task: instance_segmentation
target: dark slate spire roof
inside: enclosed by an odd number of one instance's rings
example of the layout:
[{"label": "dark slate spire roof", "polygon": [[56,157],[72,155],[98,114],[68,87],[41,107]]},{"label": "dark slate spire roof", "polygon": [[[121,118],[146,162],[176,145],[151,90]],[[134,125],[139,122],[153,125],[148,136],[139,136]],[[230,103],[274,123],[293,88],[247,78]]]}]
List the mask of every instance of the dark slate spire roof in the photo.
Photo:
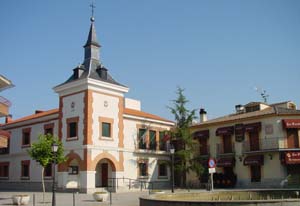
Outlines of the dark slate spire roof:
[{"label": "dark slate spire roof", "polygon": [[95,47],[100,47],[100,45],[97,40],[96,31],[94,24],[94,17],[91,17],[91,24],[89,32],[87,41],[85,45],[83,46],[86,47],[92,45],[97,46]]},{"label": "dark slate spire roof", "polygon": [[72,76],[65,82],[61,85],[80,79],[87,78],[91,78],[93,79],[102,81],[121,86],[124,86],[113,79],[106,68],[101,64],[100,55],[100,44],[98,43],[94,21],[95,21],[94,17],[91,17],[91,23],[87,41],[85,45],[84,46],[84,59],[83,63],[79,65],[74,69],[72,70],[74,71]]}]

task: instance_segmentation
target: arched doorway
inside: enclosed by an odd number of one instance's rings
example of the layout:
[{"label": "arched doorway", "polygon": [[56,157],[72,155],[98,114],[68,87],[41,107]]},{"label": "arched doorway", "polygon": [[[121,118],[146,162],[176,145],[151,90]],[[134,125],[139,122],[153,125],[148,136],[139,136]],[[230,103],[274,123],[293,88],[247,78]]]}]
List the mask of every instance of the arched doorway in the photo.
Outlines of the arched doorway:
[{"label": "arched doorway", "polygon": [[111,178],[115,178],[115,167],[113,163],[113,162],[106,158],[104,158],[99,161],[96,166],[95,181],[95,186],[98,187],[106,187],[110,186]]}]

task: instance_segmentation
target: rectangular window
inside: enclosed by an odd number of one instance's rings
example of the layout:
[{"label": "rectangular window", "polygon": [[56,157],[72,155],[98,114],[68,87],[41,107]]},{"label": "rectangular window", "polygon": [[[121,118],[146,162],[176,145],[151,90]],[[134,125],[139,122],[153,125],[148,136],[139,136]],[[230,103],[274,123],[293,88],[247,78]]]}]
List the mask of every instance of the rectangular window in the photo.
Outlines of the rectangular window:
[{"label": "rectangular window", "polygon": [[0,162],[0,178],[8,178],[9,176],[9,162]]},{"label": "rectangular window", "polygon": [[103,117],[99,117],[98,122],[99,120],[99,133],[100,139],[105,140],[114,140],[112,139],[113,137],[113,126],[114,120],[113,118]]},{"label": "rectangular window", "polygon": [[199,139],[200,149],[200,155],[208,155],[208,145],[207,143],[208,139],[206,138],[201,138]]},{"label": "rectangular window", "polygon": [[29,179],[30,175],[30,160],[25,160],[21,162],[21,178],[24,179]]},{"label": "rectangular window", "polygon": [[77,175],[78,173],[78,166],[69,166],[69,172],[68,170],[69,175]]},{"label": "rectangular window", "polygon": [[78,125],[79,117],[73,117],[75,118],[71,118],[67,119],[67,139],[78,139]]},{"label": "rectangular window", "polygon": [[164,151],[166,150],[166,142],[164,138],[165,136],[165,132],[159,132],[159,150]]},{"label": "rectangular window", "polygon": [[47,128],[49,129],[45,129],[45,134],[49,134],[53,135],[53,128]]},{"label": "rectangular window", "polygon": [[22,147],[26,147],[30,146],[30,140],[31,128],[25,128],[27,129],[23,129],[22,132]]},{"label": "rectangular window", "polygon": [[111,137],[111,124],[110,123],[102,122],[102,136],[105,137]]},{"label": "rectangular window", "polygon": [[231,135],[223,135],[223,149],[224,153],[232,153],[233,151],[233,147],[231,139]]},{"label": "rectangular window", "polygon": [[53,133],[54,123],[52,123],[44,125],[44,134],[47,135],[45,134],[49,134],[53,135]]},{"label": "rectangular window", "polygon": [[47,165],[44,170],[44,177],[52,177],[52,164],[51,163]]},{"label": "rectangular window", "polygon": [[146,139],[147,133],[146,129],[139,129],[138,140],[139,145],[139,149],[146,149]]},{"label": "rectangular window", "polygon": [[253,132],[249,132],[250,147],[250,151],[259,151],[260,149],[259,136],[259,132],[255,131],[251,131]]},{"label": "rectangular window", "polygon": [[70,137],[69,135],[70,138],[77,137],[77,122],[73,122],[69,123],[69,125]]},{"label": "rectangular window", "polygon": [[261,180],[261,166],[259,165],[252,165],[251,167],[250,165],[251,175],[251,182],[260,182]]},{"label": "rectangular window", "polygon": [[167,164],[165,163],[159,163],[158,168],[158,176],[161,177],[167,177]]},{"label": "rectangular window", "polygon": [[149,134],[150,138],[149,149],[152,150],[156,150],[156,131],[150,130]]},{"label": "rectangular window", "polygon": [[140,162],[139,165],[139,176],[148,176],[147,169],[147,163],[145,162]]}]

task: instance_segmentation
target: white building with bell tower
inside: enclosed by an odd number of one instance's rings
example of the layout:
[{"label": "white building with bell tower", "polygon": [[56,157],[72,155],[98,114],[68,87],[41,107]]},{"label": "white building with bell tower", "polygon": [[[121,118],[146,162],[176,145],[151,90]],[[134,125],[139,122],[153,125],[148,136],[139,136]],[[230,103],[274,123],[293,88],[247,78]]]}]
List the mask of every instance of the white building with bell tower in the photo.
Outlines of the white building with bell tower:
[{"label": "white building with bell tower", "polygon": [[[77,66],[70,77],[63,83],[53,88],[59,97],[59,108],[48,111],[38,111],[34,114],[17,120],[8,119],[1,128],[11,133],[9,153],[0,155],[0,163],[5,162],[8,167],[8,174],[0,179],[0,189],[4,184],[13,187],[17,185],[26,185],[33,189],[38,188],[41,180],[40,166],[28,156],[26,150],[37,138],[39,134],[52,133],[60,138],[64,146],[67,159],[65,163],[58,165],[56,172],[58,187],[64,189],[74,186],[84,192],[93,192],[101,188],[112,187],[116,190],[125,190],[140,186],[141,181],[147,184],[155,182],[156,187],[170,187],[170,169],[166,162],[171,158],[166,145],[165,131],[170,129],[174,126],[173,122],[141,110],[141,101],[125,98],[129,88],[113,79],[108,70],[101,62],[100,55],[100,45],[97,39],[95,25],[95,20],[92,16],[87,42],[84,46],[84,58],[83,63]],[[45,181],[50,185],[53,174],[50,170]]]}]

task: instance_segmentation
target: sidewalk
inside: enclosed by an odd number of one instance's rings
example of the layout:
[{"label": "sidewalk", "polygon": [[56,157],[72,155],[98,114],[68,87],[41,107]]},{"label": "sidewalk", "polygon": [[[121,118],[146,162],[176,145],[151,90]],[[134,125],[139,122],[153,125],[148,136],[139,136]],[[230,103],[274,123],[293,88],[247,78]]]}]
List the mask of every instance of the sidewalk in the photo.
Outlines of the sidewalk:
[{"label": "sidewalk", "polygon": [[[42,203],[43,193],[39,192],[0,192],[0,205],[12,205],[12,201],[11,197],[16,194],[27,194],[31,196],[29,206],[33,206],[33,194],[35,194],[35,206],[50,206],[53,204],[51,203],[52,197],[52,193],[47,192],[45,195],[45,204]],[[112,193],[112,206],[139,206],[139,197],[141,196],[148,195],[148,192],[144,191],[145,192],[136,192],[116,193]],[[82,194],[78,193],[80,194],[75,194],[75,206],[110,206],[109,200],[106,202],[98,202],[94,201],[92,194]],[[56,193],[56,206],[73,206],[73,193]]]}]

